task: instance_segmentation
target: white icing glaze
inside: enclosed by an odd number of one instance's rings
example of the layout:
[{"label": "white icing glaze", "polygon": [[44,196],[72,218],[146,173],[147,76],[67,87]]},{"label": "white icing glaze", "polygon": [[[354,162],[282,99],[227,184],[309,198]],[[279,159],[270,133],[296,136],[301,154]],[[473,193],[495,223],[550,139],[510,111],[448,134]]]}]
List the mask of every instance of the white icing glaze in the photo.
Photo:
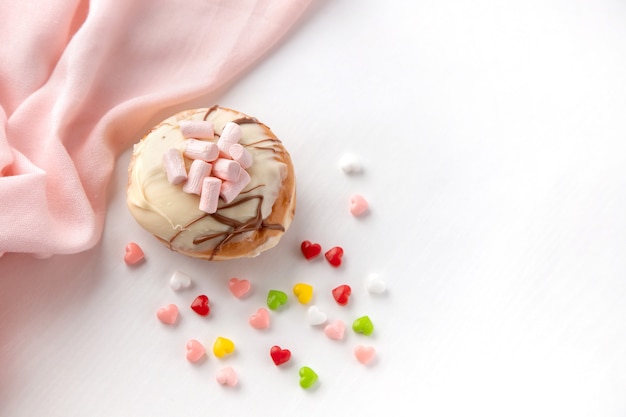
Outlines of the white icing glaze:
[{"label": "white icing glaze", "polygon": [[[177,118],[181,115],[175,115],[167,119],[157,126],[142,140],[134,146],[127,196],[127,203],[130,211],[141,226],[166,242],[170,242],[173,249],[185,251],[202,252],[210,251],[230,232],[231,228],[199,210],[199,196],[183,193],[181,185],[173,185],[168,182],[163,165],[163,153],[174,147],[182,152],[185,146],[185,139],[180,131]],[[274,146],[275,142],[268,140],[267,132],[262,125],[255,123],[245,123],[241,125],[242,136],[240,142],[252,155],[253,163],[247,170],[252,180],[233,203],[237,202],[246,196],[263,195],[261,210],[263,220],[269,216],[280,190],[287,171],[287,166],[275,157]],[[244,222],[256,216],[259,199],[253,199],[222,210],[225,203],[221,201],[218,210],[218,214],[239,221]],[[217,108],[209,113],[206,120],[213,122],[217,137],[226,123],[247,116],[241,113],[221,108]],[[209,109],[198,109],[185,115],[188,120],[202,120]],[[197,244],[192,243],[195,238],[223,232],[222,236]],[[235,236],[230,242],[238,241],[248,238],[249,233],[243,233]],[[192,161],[186,158],[187,169]]]}]

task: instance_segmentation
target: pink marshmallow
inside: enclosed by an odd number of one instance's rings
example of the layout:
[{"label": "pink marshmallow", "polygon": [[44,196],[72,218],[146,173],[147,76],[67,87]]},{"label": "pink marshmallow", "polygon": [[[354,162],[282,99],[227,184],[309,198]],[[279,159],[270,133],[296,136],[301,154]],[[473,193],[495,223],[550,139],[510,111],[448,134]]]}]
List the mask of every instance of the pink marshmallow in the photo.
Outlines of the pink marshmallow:
[{"label": "pink marshmallow", "polygon": [[241,130],[239,125],[232,122],[228,122],[225,126],[219,139],[217,143],[219,150],[220,156],[230,158],[230,148],[233,144],[238,143],[241,137]]},{"label": "pink marshmallow", "polygon": [[200,120],[181,120],[179,123],[179,127],[183,137],[188,138],[213,139],[214,135],[214,130],[213,123],[208,121]]},{"label": "pink marshmallow", "polygon": [[213,177],[204,177],[202,184],[202,189],[199,206],[199,209],[204,212],[211,214],[215,213],[217,210],[220,194],[220,190],[222,181],[217,178]]},{"label": "pink marshmallow", "polygon": [[240,174],[239,178],[235,181],[223,181],[221,185],[220,195],[227,204],[233,201],[249,183],[251,179],[248,173],[244,169],[240,169]]},{"label": "pink marshmallow", "polygon": [[211,164],[199,159],[193,161],[189,170],[187,182],[183,186],[183,191],[190,194],[195,194],[200,195],[202,190],[204,178],[209,176],[211,172],[212,166]]},{"label": "pink marshmallow", "polygon": [[240,175],[241,167],[237,162],[229,159],[219,158],[213,163],[212,175],[221,179],[229,181],[237,181]]},{"label": "pink marshmallow", "polygon": [[171,148],[163,154],[163,161],[168,180],[171,184],[176,185],[180,184],[187,179],[187,174],[182,154],[175,148]]},{"label": "pink marshmallow", "polygon": [[248,151],[248,150],[238,143],[230,145],[229,152],[232,159],[239,163],[243,169],[249,168],[252,164],[252,155]]},{"label": "pink marshmallow", "polygon": [[199,159],[204,161],[209,162],[213,161],[218,158],[219,154],[219,149],[215,143],[194,139],[187,139],[184,154],[187,158],[197,160],[195,159]]}]

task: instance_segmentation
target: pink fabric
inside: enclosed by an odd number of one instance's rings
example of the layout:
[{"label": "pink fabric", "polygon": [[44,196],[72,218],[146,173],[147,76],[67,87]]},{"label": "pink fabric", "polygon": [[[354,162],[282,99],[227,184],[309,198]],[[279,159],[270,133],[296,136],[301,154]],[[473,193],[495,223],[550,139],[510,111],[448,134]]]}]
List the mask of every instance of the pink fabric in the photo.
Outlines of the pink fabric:
[{"label": "pink fabric", "polygon": [[98,242],[103,228],[106,199],[106,187],[118,155],[136,141],[141,129],[163,108],[181,105],[201,96],[206,97],[247,69],[280,39],[303,12],[311,0],[91,0],[0,0],[0,184],[0,252],[20,252],[42,254],[74,253],[90,248]]}]

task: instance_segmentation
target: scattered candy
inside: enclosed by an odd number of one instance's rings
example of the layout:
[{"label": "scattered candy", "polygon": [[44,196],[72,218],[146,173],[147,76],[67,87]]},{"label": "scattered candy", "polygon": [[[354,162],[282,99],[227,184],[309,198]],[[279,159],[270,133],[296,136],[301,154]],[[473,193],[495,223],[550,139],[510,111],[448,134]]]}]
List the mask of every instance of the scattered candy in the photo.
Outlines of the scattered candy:
[{"label": "scattered candy", "polygon": [[127,265],[135,265],[139,263],[144,260],[144,253],[137,243],[131,242],[126,245],[125,252],[124,260]]},{"label": "scattered candy", "polygon": [[370,293],[375,294],[383,294],[386,290],[386,285],[385,280],[381,279],[379,275],[375,273],[371,273],[367,279],[367,289]]},{"label": "scattered candy", "polygon": [[179,127],[183,137],[188,138],[213,139],[214,135],[214,127],[212,122],[201,120],[180,120],[179,123]]},{"label": "scattered candy", "polygon": [[185,143],[185,149],[183,153],[184,156],[190,159],[197,160],[202,160],[207,162],[211,162],[217,159],[219,155],[219,149],[215,143],[194,139],[187,139]]},{"label": "scattered candy", "polygon": [[318,243],[313,243],[307,240],[306,240],[301,243],[301,250],[305,258],[308,260],[318,256],[321,252],[321,247]]},{"label": "scattered candy", "polygon": [[317,306],[313,305],[307,311],[307,320],[309,324],[314,326],[324,324],[327,320],[327,314],[319,310]]},{"label": "scattered candy", "polygon": [[297,283],[293,288],[293,292],[296,297],[301,304],[308,304],[311,300],[313,296],[313,286],[303,283]]},{"label": "scattered candy", "polygon": [[209,163],[199,159],[197,159],[192,162],[188,175],[188,178],[182,188],[185,193],[192,194],[200,195],[202,191],[203,184],[203,180],[211,174],[212,165]]},{"label": "scattered candy", "polygon": [[318,375],[310,368],[306,366],[300,367],[299,373],[300,379],[299,384],[303,389],[307,389],[311,387],[315,384],[318,379]]},{"label": "scattered candy", "polygon": [[229,289],[234,296],[239,299],[244,297],[250,291],[251,287],[250,281],[245,279],[231,278],[228,283]]},{"label": "scattered candy", "polygon": [[332,294],[334,298],[339,305],[344,306],[348,303],[349,298],[351,294],[351,286],[347,285],[344,284],[337,287],[332,290]]},{"label": "scattered candy", "polygon": [[175,324],[178,318],[179,312],[178,307],[174,304],[169,304],[168,306],[161,308],[157,310],[157,317],[163,324],[171,325]]},{"label": "scattered candy", "polygon": [[332,248],[325,253],[325,256],[328,262],[334,267],[338,267],[341,265],[344,252],[342,248],[338,246]]},{"label": "scattered candy", "polygon": [[339,165],[342,170],[347,174],[356,174],[362,172],[363,169],[359,158],[353,154],[347,153],[342,155],[339,161]]},{"label": "scattered candy", "polygon": [[210,313],[209,298],[205,295],[198,295],[191,305],[191,309],[201,316],[206,316]]},{"label": "scattered candy", "polygon": [[283,364],[289,361],[291,357],[291,352],[287,349],[283,349],[278,346],[272,346],[270,350],[270,355],[272,359],[276,366]]},{"label": "scattered candy", "polygon": [[207,177],[203,179],[202,186],[202,190],[200,196],[199,210],[200,210],[209,214],[214,214],[217,210],[219,201],[220,191],[222,185],[222,181],[220,179],[212,177]]},{"label": "scattered candy", "polygon": [[360,363],[364,364],[368,364],[374,359],[376,352],[374,347],[369,346],[357,345],[354,350],[354,354],[356,358]]},{"label": "scattered candy", "polygon": [[256,313],[251,315],[249,319],[249,322],[252,327],[260,330],[268,328],[270,325],[270,316],[268,310],[264,308],[259,308]]},{"label": "scattered candy", "polygon": [[353,216],[360,216],[366,212],[369,208],[369,204],[365,198],[358,194],[356,194],[351,197],[350,207],[350,211]]},{"label": "scattered candy", "polygon": [[192,339],[186,343],[186,357],[188,361],[194,363],[200,361],[204,357],[206,352],[204,347],[198,340]]},{"label": "scattered candy", "polygon": [[179,150],[175,148],[171,148],[163,154],[163,161],[168,181],[173,185],[177,185],[183,183],[187,178],[187,174],[183,157]]},{"label": "scattered candy", "polygon": [[219,384],[232,387],[237,385],[238,379],[237,373],[235,371],[232,367],[228,366],[228,367],[223,368],[217,372],[216,376],[216,380]]},{"label": "scattered candy", "polygon": [[267,304],[269,309],[274,311],[283,305],[287,303],[288,298],[286,293],[278,290],[269,290],[267,298]]},{"label": "scattered candy", "polygon": [[328,338],[335,340],[339,340],[343,339],[345,332],[345,324],[342,320],[337,320],[325,326],[324,332]]},{"label": "scattered candy", "polygon": [[371,320],[368,316],[363,316],[356,319],[353,323],[352,329],[356,332],[365,335],[371,335],[374,330],[374,326]]},{"label": "scattered candy", "polygon": [[229,153],[233,160],[234,160],[240,164],[242,168],[247,169],[252,165],[252,155],[241,145],[237,143],[231,145],[229,149]]},{"label": "scattered candy", "polygon": [[221,358],[234,352],[235,348],[234,344],[231,340],[222,337],[218,337],[215,342],[213,348],[213,352],[216,357]]},{"label": "scattered candy", "polygon": [[170,286],[173,290],[177,291],[189,288],[191,286],[192,282],[191,278],[186,274],[180,271],[174,271],[171,277],[169,282]]}]

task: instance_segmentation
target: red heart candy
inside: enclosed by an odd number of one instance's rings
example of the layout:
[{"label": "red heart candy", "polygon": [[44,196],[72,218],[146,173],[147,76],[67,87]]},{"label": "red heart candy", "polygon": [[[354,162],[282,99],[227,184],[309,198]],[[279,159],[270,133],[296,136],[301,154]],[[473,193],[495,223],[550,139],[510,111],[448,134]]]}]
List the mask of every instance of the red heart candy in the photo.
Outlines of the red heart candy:
[{"label": "red heart candy", "polygon": [[351,287],[348,285],[340,285],[332,290],[332,292],[333,296],[338,304],[343,306],[347,304],[350,296],[351,294]]},{"label": "red heart candy", "polygon": [[325,253],[325,256],[328,262],[334,267],[338,267],[341,265],[342,261],[343,253],[344,253],[342,248],[338,246],[332,248]]},{"label": "red heart candy", "polygon": [[282,349],[281,347],[277,346],[273,346],[270,350],[270,355],[272,359],[276,366],[278,366],[290,360],[291,356],[291,352],[287,349]]},{"label": "red heart candy", "polygon": [[144,260],[144,254],[142,250],[137,243],[131,242],[126,245],[125,252],[124,260],[127,265],[134,265],[139,263]]},{"label": "red heart candy", "polygon": [[301,250],[304,256],[307,260],[313,258],[317,256],[321,253],[321,245],[306,240],[301,243]]},{"label": "red heart candy", "polygon": [[210,313],[209,300],[207,296],[205,295],[200,295],[192,302],[191,307],[193,311],[202,316],[206,316]]}]

